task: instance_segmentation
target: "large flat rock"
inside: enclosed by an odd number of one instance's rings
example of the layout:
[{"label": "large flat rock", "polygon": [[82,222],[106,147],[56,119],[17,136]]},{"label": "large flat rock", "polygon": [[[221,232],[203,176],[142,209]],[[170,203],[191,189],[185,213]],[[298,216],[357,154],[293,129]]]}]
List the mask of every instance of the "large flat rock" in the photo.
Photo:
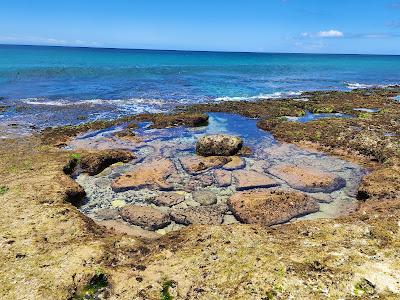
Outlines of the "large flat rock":
[{"label": "large flat rock", "polygon": [[203,157],[195,155],[193,156],[188,156],[180,158],[180,163],[181,161],[182,166],[187,172],[191,174],[195,174],[214,168],[221,167],[228,163],[232,160],[230,157],[218,156]]},{"label": "large flat rock", "polygon": [[166,180],[176,174],[176,169],[174,164],[171,160],[162,158],[161,159],[150,161],[152,162],[145,162],[138,166],[132,171],[125,174],[117,178],[112,184],[112,188],[114,191],[137,190],[144,188],[159,190],[173,190],[173,185]]},{"label": "large flat rock", "polygon": [[279,185],[279,182],[263,174],[259,173],[255,171],[243,170],[233,171],[233,175],[236,185],[236,190],[241,191],[250,189],[263,188],[267,188],[277,186]]},{"label": "large flat rock", "polygon": [[171,211],[171,216],[172,220],[179,224],[188,225],[218,225],[222,224],[223,220],[223,215],[226,211],[227,208],[226,205],[209,205],[211,206],[192,207],[188,208],[176,209]]},{"label": "large flat rock", "polygon": [[136,225],[148,230],[155,230],[163,228],[169,225],[171,221],[169,215],[157,209],[151,207],[134,205],[127,205],[121,210],[120,214],[123,219],[127,222],[133,225]]},{"label": "large flat rock", "polygon": [[233,195],[228,201],[228,205],[236,218],[243,223],[252,224],[259,224],[267,226],[284,223],[289,221],[293,218],[319,211],[319,205],[315,200],[300,192],[292,192],[280,190],[255,190],[253,191],[240,192]]},{"label": "large flat rock", "polygon": [[287,184],[296,189],[306,192],[315,193],[322,192],[329,193],[342,188],[346,185],[346,181],[342,178],[334,174],[322,171],[314,168],[297,166],[295,165],[286,164],[282,165],[275,166],[269,169],[269,173],[270,173],[283,180],[287,182]]}]

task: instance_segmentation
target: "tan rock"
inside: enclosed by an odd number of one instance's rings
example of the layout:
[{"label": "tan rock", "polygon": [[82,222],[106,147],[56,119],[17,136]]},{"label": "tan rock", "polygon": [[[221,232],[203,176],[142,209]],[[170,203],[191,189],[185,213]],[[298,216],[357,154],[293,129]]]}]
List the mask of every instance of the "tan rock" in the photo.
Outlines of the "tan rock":
[{"label": "tan rock", "polygon": [[215,180],[219,187],[226,187],[231,185],[232,181],[232,173],[228,171],[222,170],[215,170],[214,172],[214,176]]},{"label": "tan rock", "polygon": [[277,186],[280,184],[276,180],[269,177],[263,174],[254,171],[240,170],[239,171],[235,171],[233,172],[233,176],[235,180],[236,185],[236,189],[239,191],[248,190],[246,189],[265,188]]},{"label": "tan rock", "polygon": [[216,205],[209,206],[205,206],[176,209],[171,211],[171,217],[176,223],[186,225],[218,225],[222,224],[223,220],[223,214],[226,210],[226,206]]},{"label": "tan rock", "polygon": [[290,192],[279,190],[254,190],[256,191],[240,192],[235,194],[228,200],[228,204],[235,217],[243,223],[254,224],[261,224],[267,226],[283,223],[290,221],[292,218],[319,211],[319,205],[315,200],[300,192]]},{"label": "tan rock", "polygon": [[143,163],[134,169],[134,170],[119,177],[112,183],[112,188],[114,191],[137,190],[144,188],[147,188],[161,190],[172,190],[173,188],[172,184],[166,180],[177,172],[175,166],[171,160],[167,159],[160,159],[147,163]]},{"label": "tan rock", "polygon": [[127,222],[131,224],[139,226],[145,229],[156,230],[165,227],[171,223],[170,219],[168,214],[161,211],[157,209],[151,207],[134,205],[127,205],[121,210],[120,214],[123,219]]},{"label": "tan rock", "polygon": [[246,165],[246,163],[244,159],[238,156],[232,156],[231,159],[231,161],[224,165],[223,168],[227,170],[235,170],[244,168]]},{"label": "tan rock", "polygon": [[231,161],[231,157],[217,156],[204,157],[198,156],[190,156],[186,157],[180,158],[180,161],[183,167],[187,172],[191,174],[195,174],[199,172],[205,171],[213,168],[220,167],[226,164]]},{"label": "tan rock", "polygon": [[243,140],[239,137],[228,135],[216,134],[218,135],[207,135],[202,137],[197,141],[196,150],[197,154],[204,156],[228,156],[237,154],[241,149],[243,145]]},{"label": "tan rock", "polygon": [[170,207],[178,204],[184,201],[185,199],[185,195],[176,193],[174,192],[165,192],[156,196],[151,202],[158,206],[166,206]]},{"label": "tan rock", "polygon": [[125,234],[129,236],[143,238],[152,239],[156,239],[162,236],[155,232],[146,230],[138,226],[132,226],[116,220],[106,220],[104,221],[99,221],[96,223],[102,226],[103,226],[112,232],[118,234]]},{"label": "tan rock", "polygon": [[338,176],[334,174],[322,171],[314,168],[306,167],[302,167],[294,165],[279,165],[269,169],[270,173],[285,181],[292,187],[299,190],[307,192],[325,192],[329,193],[339,189],[345,186],[346,184],[345,180]]}]

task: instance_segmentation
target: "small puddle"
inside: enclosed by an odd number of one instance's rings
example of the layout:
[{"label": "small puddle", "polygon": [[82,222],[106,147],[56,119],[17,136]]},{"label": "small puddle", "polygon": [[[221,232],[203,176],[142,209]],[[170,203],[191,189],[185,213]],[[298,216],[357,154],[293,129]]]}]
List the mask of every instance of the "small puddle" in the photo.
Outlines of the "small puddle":
[{"label": "small puddle", "polygon": [[286,116],[286,118],[288,121],[305,123],[305,122],[309,122],[315,120],[326,118],[352,118],[352,116],[350,115],[339,113],[311,113],[308,110],[304,116],[296,117]]},{"label": "small puddle", "polygon": [[380,109],[374,108],[355,108],[352,110],[359,111],[369,113],[376,113],[380,111]]},{"label": "small puddle", "polygon": [[[127,164],[117,164],[108,168],[98,175],[92,176],[82,174],[77,177],[77,182],[87,191],[87,202],[79,208],[84,213],[96,220],[104,220],[104,210],[114,211],[125,204],[134,204],[154,207],[167,213],[171,208],[150,204],[152,199],[162,192],[155,190],[145,189],[116,192],[111,189],[111,183],[119,176],[134,169],[140,164],[144,164],[155,159],[166,158],[171,159],[176,166],[179,179],[174,183],[174,190],[185,196],[185,201],[172,208],[184,208],[199,207],[200,204],[193,200],[192,192],[198,188],[210,191],[217,195],[217,204],[225,205],[230,196],[236,192],[235,182],[226,187],[220,187],[212,180],[213,169],[196,175],[191,175],[184,170],[179,159],[184,156],[190,156],[194,154],[196,141],[201,136],[207,134],[222,133],[240,136],[253,151],[251,155],[244,157],[244,169],[257,171],[278,180],[281,188],[290,191],[296,190],[281,179],[272,175],[269,170],[275,167],[285,165],[295,165],[300,167],[316,169],[336,175],[345,180],[345,185],[340,189],[330,192],[306,193],[320,202],[320,211],[299,219],[331,218],[347,214],[354,209],[357,201],[355,197],[361,178],[367,173],[360,166],[319,152],[305,150],[290,144],[284,144],[277,142],[271,134],[256,127],[257,120],[243,117],[238,115],[223,113],[209,113],[209,126],[197,128],[187,128],[183,127],[162,129],[148,129],[148,123],[141,123],[135,133],[142,138],[142,142],[134,143],[120,140],[113,135],[117,129],[104,130],[90,133],[77,138],[70,143],[69,148],[74,150],[81,149],[106,149],[119,148],[130,149],[135,152],[137,159]],[[223,217],[223,224],[237,223],[231,212],[227,210]],[[168,227],[156,231],[162,234],[169,231],[179,229],[184,226],[173,222]],[[329,114],[309,114],[301,118],[301,122],[317,118],[324,117]],[[116,213],[115,218],[119,219]]]}]

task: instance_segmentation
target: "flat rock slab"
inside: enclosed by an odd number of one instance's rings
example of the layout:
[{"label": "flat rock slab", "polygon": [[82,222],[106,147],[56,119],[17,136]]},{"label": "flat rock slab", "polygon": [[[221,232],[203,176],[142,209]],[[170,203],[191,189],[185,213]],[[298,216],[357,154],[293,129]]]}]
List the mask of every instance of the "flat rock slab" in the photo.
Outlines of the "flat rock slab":
[{"label": "flat rock slab", "polygon": [[150,239],[156,239],[160,237],[161,235],[155,232],[151,231],[145,230],[138,226],[132,226],[120,221],[114,220],[104,220],[106,221],[101,221],[95,222],[98,224],[117,234],[127,234],[125,235],[136,237]]},{"label": "flat rock slab", "polygon": [[227,207],[224,205],[213,205],[207,206],[196,207],[177,209],[171,211],[171,216],[172,220],[179,224],[188,225],[218,225],[222,224],[223,220],[223,214],[227,211]]},{"label": "flat rock slab", "polygon": [[210,174],[199,174],[201,175],[191,176],[191,177],[184,187],[184,190],[188,192],[192,192],[199,188],[204,188],[212,185],[213,183],[214,185],[214,177]]},{"label": "flat rock slab", "polygon": [[239,137],[228,135],[217,134],[215,135],[207,135],[200,138],[197,142],[196,147],[196,151],[198,155],[205,156],[229,156],[237,154],[241,149],[243,145],[243,140]]},{"label": "flat rock slab", "polygon": [[242,170],[232,172],[235,180],[237,190],[240,191],[251,189],[262,188],[267,188],[276,186],[281,185],[277,181],[263,174],[254,171]]},{"label": "flat rock slab", "polygon": [[192,194],[193,200],[204,206],[208,205],[212,205],[217,203],[217,196],[214,192],[205,190],[197,190],[199,191],[194,191]]},{"label": "flat rock slab", "polygon": [[319,211],[319,205],[315,200],[300,192],[292,192],[280,190],[253,190],[255,191],[240,192],[233,195],[228,201],[228,206],[238,220],[243,223],[252,224],[260,224],[265,226],[269,226],[287,222],[294,218]]},{"label": "flat rock slab", "polygon": [[236,170],[245,168],[246,164],[245,160],[242,158],[238,156],[232,156],[231,159],[231,161],[224,165],[223,168],[227,170]]},{"label": "flat rock slab", "polygon": [[155,197],[151,202],[158,206],[164,206],[171,207],[180,203],[184,201],[185,200],[185,196],[183,194],[179,194],[174,192],[163,192]]},{"label": "flat rock slab", "polygon": [[285,164],[276,166],[269,169],[269,173],[270,173],[283,180],[287,182],[292,188],[311,193],[320,193],[318,192],[330,193],[334,191],[342,188],[346,185],[346,181],[342,178],[334,174],[322,171],[314,168],[306,167],[302,167],[294,165]]},{"label": "flat rock slab", "polygon": [[134,170],[123,175],[117,178],[111,185],[113,190],[117,192],[129,190],[139,190],[145,188],[160,190],[173,190],[173,185],[166,180],[171,177],[176,175],[176,169],[174,163],[169,159],[160,158],[160,159],[149,162],[145,162],[138,166]]},{"label": "flat rock slab", "polygon": [[157,209],[150,207],[134,205],[127,205],[121,210],[120,214],[123,219],[127,222],[133,225],[136,225],[148,230],[155,230],[163,228],[169,225],[171,222],[169,215]]},{"label": "flat rock slab", "polygon": [[232,181],[232,174],[230,171],[220,170],[215,170],[214,173],[214,177],[216,182],[219,187],[227,187],[231,185]]},{"label": "flat rock slab", "polygon": [[225,166],[224,165],[231,161],[231,157],[217,156],[204,157],[193,155],[195,156],[189,156],[180,158],[180,163],[181,161],[182,166],[188,173],[193,174],[194,174],[208,170],[213,168]]}]

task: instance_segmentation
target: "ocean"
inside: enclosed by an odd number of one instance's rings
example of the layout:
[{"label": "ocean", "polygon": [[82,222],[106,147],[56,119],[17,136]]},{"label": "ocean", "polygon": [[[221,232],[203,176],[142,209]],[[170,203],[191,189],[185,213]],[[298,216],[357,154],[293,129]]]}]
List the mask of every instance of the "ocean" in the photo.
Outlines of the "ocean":
[{"label": "ocean", "polygon": [[400,56],[366,55],[281,54],[172,51],[139,50],[31,46],[16,46],[2,45],[0,52],[0,105],[10,106],[7,112],[0,115],[0,121],[26,122],[41,127],[66,124],[75,124],[83,121],[108,118],[144,112],[168,111],[177,105],[195,103],[234,100],[269,98],[274,99],[290,95],[299,95],[302,91],[335,89],[342,90],[400,83]]}]

